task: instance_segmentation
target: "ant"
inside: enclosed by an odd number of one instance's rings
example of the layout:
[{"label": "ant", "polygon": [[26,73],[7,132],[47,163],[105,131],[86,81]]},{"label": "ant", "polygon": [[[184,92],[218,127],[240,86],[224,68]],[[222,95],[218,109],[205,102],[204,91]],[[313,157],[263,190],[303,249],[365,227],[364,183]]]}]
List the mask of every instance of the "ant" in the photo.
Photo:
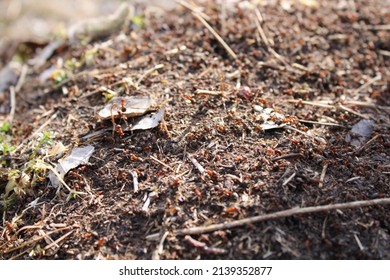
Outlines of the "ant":
[{"label": "ant", "polygon": [[[114,108],[118,106],[114,103],[113,102],[111,109],[111,119],[113,126],[112,136],[114,139],[115,132],[119,134],[121,136],[125,135],[124,134],[122,127],[120,124],[116,124],[115,119],[115,117],[113,113]],[[120,110],[117,111],[117,115],[119,118],[125,122],[126,126],[130,126],[129,125],[127,121],[127,117],[123,114],[125,113],[127,109],[125,105],[125,99],[123,98],[121,98],[120,102],[121,106]]]}]

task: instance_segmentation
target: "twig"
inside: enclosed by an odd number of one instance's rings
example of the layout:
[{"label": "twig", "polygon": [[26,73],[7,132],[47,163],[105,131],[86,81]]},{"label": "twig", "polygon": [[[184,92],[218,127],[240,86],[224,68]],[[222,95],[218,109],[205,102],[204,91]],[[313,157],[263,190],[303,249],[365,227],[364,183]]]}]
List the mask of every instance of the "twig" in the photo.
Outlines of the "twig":
[{"label": "twig", "polygon": [[327,126],[334,126],[339,127],[346,128],[345,126],[338,124],[334,123],[322,122],[313,121],[303,120],[298,120],[299,122],[304,123],[315,124]]},{"label": "twig", "polygon": [[195,93],[200,94],[206,94],[214,96],[218,96],[222,94],[222,92],[220,91],[205,90],[197,89],[195,92]]},{"label": "twig", "polygon": [[149,193],[147,198],[143,205],[142,210],[146,212],[151,202],[153,202],[158,195],[156,191],[155,193],[154,191]]},{"label": "twig", "polygon": [[66,183],[62,177],[55,168],[54,168],[50,165],[46,163],[42,162],[37,162],[37,168],[42,168],[49,169],[57,178],[66,188],[72,195],[72,193],[75,194],[84,195],[87,193],[74,190],[67,184]]},{"label": "twig", "polygon": [[361,242],[356,233],[354,233],[354,236],[360,250],[363,251],[364,251],[364,247]]},{"label": "twig", "polygon": [[[38,229],[38,233],[43,236],[46,243],[49,244],[53,243],[54,241],[51,237],[46,234],[41,228],[39,231]],[[58,245],[57,246],[58,248]]]},{"label": "twig", "polygon": [[282,186],[286,186],[296,175],[296,173],[295,171],[292,175],[283,182]]},{"label": "twig", "polygon": [[34,238],[33,238],[28,241],[27,241],[16,247],[10,248],[10,249],[3,252],[3,254],[7,254],[9,253],[25,247],[29,245],[39,241],[43,239],[48,236],[52,235],[52,234],[60,232],[64,230],[71,229],[79,227],[75,225],[71,226],[70,226],[63,228],[57,229],[47,233],[46,234],[45,236],[41,236]]},{"label": "twig", "polygon": [[226,50],[232,58],[237,59],[237,56],[234,52],[227,44],[219,35],[207,22],[198,12],[192,12],[193,15],[200,20],[203,25],[210,31],[219,42]]},{"label": "twig", "polygon": [[390,204],[390,198],[384,198],[380,199],[368,200],[350,202],[318,206],[307,207],[303,208],[294,208],[277,212],[252,217],[234,221],[230,222],[201,227],[197,227],[185,229],[177,230],[173,232],[176,236],[199,234],[215,231],[229,229],[268,220],[283,218],[295,215],[307,214],[312,213],[345,209],[349,209],[372,206],[381,205],[386,205]]},{"label": "twig", "polygon": [[138,187],[139,183],[138,182],[138,175],[136,171],[133,170],[129,173],[132,175],[133,181],[133,189],[135,193],[137,192],[139,188]]},{"label": "twig", "polygon": [[166,167],[172,171],[174,171],[174,169],[168,165],[158,159],[153,156],[150,156],[151,159],[162,165]]},{"label": "twig", "polygon": [[27,76],[28,66],[25,64],[23,64],[19,78],[19,79],[15,87],[15,92],[18,93],[21,89],[22,85],[23,86],[25,80],[26,74]]},{"label": "twig", "polygon": [[188,2],[184,1],[182,1],[176,0],[177,3],[183,6],[191,11],[195,13],[199,13],[204,19],[209,20],[210,20],[210,17],[206,14],[192,7],[191,6]]},{"label": "twig", "polygon": [[302,157],[302,154],[298,153],[288,153],[290,154],[286,154],[273,158],[272,161],[275,161],[283,159],[294,158]]},{"label": "twig", "polygon": [[363,107],[375,109],[379,109],[387,111],[390,111],[390,106],[383,106],[368,102],[359,101],[351,100],[345,100],[344,99],[343,104],[349,104],[358,106]]},{"label": "twig", "polygon": [[160,258],[160,256],[163,252],[163,245],[167,236],[168,236],[169,232],[167,231],[166,231],[161,238],[161,239],[155,251],[153,252],[152,257],[153,260],[159,260]]},{"label": "twig", "polygon": [[382,50],[377,51],[382,55],[385,56],[390,57],[390,51]]},{"label": "twig", "polygon": [[58,246],[58,243],[65,239],[66,238],[75,231],[73,230],[70,231],[64,235],[48,245],[43,249],[46,250],[47,250],[56,245]]},{"label": "twig", "polygon": [[291,126],[287,125],[286,125],[282,127],[284,127],[284,128],[292,130],[304,135],[310,138],[312,138],[324,144],[327,144],[326,140],[323,138],[314,136],[307,133]]},{"label": "twig", "polygon": [[364,84],[358,88],[354,90],[353,91],[354,94],[357,94],[364,89],[365,89],[374,83],[382,78],[383,77],[379,74],[373,78],[370,79]]},{"label": "twig", "polygon": [[329,215],[326,215],[326,216],[323,223],[322,228],[321,234],[321,238],[324,239],[326,238],[326,233],[325,231],[328,218]]},{"label": "twig", "polygon": [[187,46],[186,45],[182,45],[179,47],[177,47],[170,50],[164,52],[165,55],[171,55],[176,54],[187,49]]},{"label": "twig", "polygon": [[307,71],[308,73],[309,69],[301,64],[295,63],[291,65],[290,65],[286,58],[275,51],[272,47],[261,25],[264,21],[259,9],[256,9],[255,12],[256,16],[255,23],[257,29],[259,33],[261,38],[266,46],[267,50],[279,61],[286,66],[286,69],[296,73],[300,73],[293,68],[295,68],[302,71]]},{"label": "twig", "polygon": [[207,243],[201,242],[195,239],[188,235],[187,234],[184,238],[185,241],[190,245],[194,247],[199,249],[205,253],[212,254],[226,254],[227,252],[227,250],[218,248],[210,247],[205,244]]},{"label": "twig", "polygon": [[16,98],[15,89],[12,85],[10,88],[10,105],[11,107],[8,119],[9,119],[9,123],[12,123],[14,118],[16,107]]},{"label": "twig", "polygon": [[136,81],[135,86],[135,87],[139,87],[138,86],[143,79],[147,76],[152,73],[156,70],[163,68],[164,66],[163,64],[159,64],[157,65],[152,68],[148,70]]},{"label": "twig", "polygon": [[370,145],[378,138],[383,135],[379,134],[377,135],[376,135],[372,138],[359,148],[356,152],[357,155],[359,155]]},{"label": "twig", "polygon": [[190,154],[187,155],[188,158],[199,171],[202,175],[205,171],[205,170],[194,157]]},{"label": "twig", "polygon": [[288,100],[286,100],[286,102],[293,103],[308,105],[310,105],[320,107],[332,109],[337,108],[334,105],[324,104],[320,102],[316,102],[300,100],[290,99]]},{"label": "twig", "polygon": [[370,119],[370,117],[366,115],[360,113],[343,105],[339,103],[338,108],[348,112],[356,115],[362,118],[366,119]]},{"label": "twig", "polygon": [[353,177],[345,181],[345,183],[349,183],[360,179],[362,177],[358,176],[354,176],[356,177]]},{"label": "twig", "polygon": [[372,30],[390,30],[390,24],[386,24],[388,25],[369,25],[368,24],[367,29]]},{"label": "twig", "polygon": [[257,19],[257,21],[255,21],[256,26],[261,37],[261,38],[268,49],[270,46],[267,36],[266,38],[266,36],[264,31],[261,25],[263,23],[263,19],[259,10],[257,8],[255,11]]},{"label": "twig", "polygon": [[51,122],[57,117],[57,113],[55,113],[35,131],[34,132],[34,133],[29,136],[29,137],[22,141],[22,143],[17,146],[15,150],[14,150],[10,153],[13,154],[20,150],[24,145],[25,143],[29,141],[33,138],[45,128]]},{"label": "twig", "polygon": [[326,173],[326,169],[327,171],[328,164],[326,164],[328,163],[324,164],[320,177],[319,184],[319,188],[322,188],[323,186],[324,180]]}]

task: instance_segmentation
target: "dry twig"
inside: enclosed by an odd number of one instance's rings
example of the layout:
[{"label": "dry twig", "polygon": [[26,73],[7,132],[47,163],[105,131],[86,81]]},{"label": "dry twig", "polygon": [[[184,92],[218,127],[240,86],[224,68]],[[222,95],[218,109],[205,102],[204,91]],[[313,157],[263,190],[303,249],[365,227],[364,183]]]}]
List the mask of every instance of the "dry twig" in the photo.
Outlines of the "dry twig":
[{"label": "dry twig", "polygon": [[192,7],[188,2],[184,1],[182,1],[176,0],[176,2],[186,8],[195,13],[199,13],[204,19],[209,20],[210,20],[210,17],[206,14],[200,11],[195,8]]},{"label": "dry twig", "polygon": [[221,91],[217,91],[207,90],[197,89],[196,92],[198,94],[205,94],[214,96],[218,96],[222,94],[222,92]]},{"label": "dry twig", "polygon": [[148,70],[136,81],[135,86],[135,87],[139,87],[138,86],[143,79],[147,76],[155,71],[164,67],[164,65],[163,64],[159,64],[157,65],[152,68]]},{"label": "dry twig", "polygon": [[261,215],[243,219],[230,222],[201,227],[197,227],[185,229],[177,230],[173,232],[176,236],[199,234],[221,230],[229,229],[268,220],[283,218],[291,216],[305,214],[328,211],[357,208],[364,207],[380,205],[386,205],[390,204],[390,198],[383,198],[379,199],[342,203],[326,205],[301,208],[294,208],[273,213]]},{"label": "dry twig", "polygon": [[326,164],[328,163],[324,164],[320,177],[319,184],[319,188],[322,188],[323,186],[324,181],[328,164]]},{"label": "dry twig", "polygon": [[133,181],[133,189],[135,193],[138,191],[138,175],[136,171],[133,170],[129,173],[132,175]]},{"label": "dry twig", "polygon": [[199,171],[202,175],[205,171],[205,170],[195,158],[190,154],[187,155],[187,156],[189,159],[193,164]]},{"label": "dry twig", "polygon": [[22,148],[25,144],[27,142],[34,138],[36,136],[49,124],[57,117],[57,113],[55,113],[45,122],[32,134],[27,138],[20,143],[11,153],[12,154],[14,154]]},{"label": "dry twig", "polygon": [[154,156],[150,156],[151,159],[160,164],[168,168],[169,170],[174,171],[175,171],[173,168],[161,161],[155,157]]},{"label": "dry twig", "polygon": [[64,235],[53,242],[47,245],[44,249],[45,250],[47,250],[54,246],[59,246],[58,243],[65,239],[75,231],[73,230],[70,231]]},{"label": "dry twig", "polygon": [[358,88],[354,90],[353,91],[354,96],[356,94],[357,94],[364,89],[365,89],[376,82],[380,80],[383,77],[379,74],[373,78],[370,79],[364,84]]},{"label": "dry twig", "polygon": [[11,122],[12,124],[15,113],[16,107],[16,96],[15,89],[12,85],[10,88],[10,105],[11,107],[10,112],[8,118],[10,124]]},{"label": "dry twig", "polygon": [[232,58],[237,59],[237,55],[234,52],[229,46],[222,38],[208,23],[198,12],[192,12],[193,15],[200,20],[203,25],[211,32],[218,41],[226,50]]}]

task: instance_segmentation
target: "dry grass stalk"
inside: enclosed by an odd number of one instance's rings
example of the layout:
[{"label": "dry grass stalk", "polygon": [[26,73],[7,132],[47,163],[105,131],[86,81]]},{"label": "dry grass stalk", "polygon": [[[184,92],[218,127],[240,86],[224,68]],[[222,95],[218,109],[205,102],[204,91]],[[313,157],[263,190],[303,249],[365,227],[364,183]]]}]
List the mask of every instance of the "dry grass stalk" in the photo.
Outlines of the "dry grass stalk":
[{"label": "dry grass stalk", "polygon": [[153,67],[154,68],[149,69],[136,81],[135,86],[135,87],[139,87],[138,86],[143,79],[147,76],[154,72],[155,71],[164,67],[164,65],[163,64],[159,64]]},{"label": "dry grass stalk", "polygon": [[328,164],[326,164],[328,163],[324,164],[320,177],[319,184],[319,188],[322,188],[323,186],[324,181]]},{"label": "dry grass stalk", "polygon": [[196,92],[198,94],[205,94],[214,96],[218,96],[222,94],[222,92],[221,91],[217,91],[207,90],[197,89]]},{"label": "dry grass stalk", "polygon": [[167,168],[172,171],[175,171],[173,168],[161,161],[155,157],[154,156],[150,156],[151,159]]},{"label": "dry grass stalk", "polygon": [[261,215],[225,223],[211,225],[209,226],[199,227],[177,230],[173,232],[176,236],[199,234],[221,230],[229,229],[268,220],[278,219],[292,216],[296,215],[307,214],[313,213],[346,209],[351,209],[371,206],[386,205],[390,204],[390,198],[384,198],[380,199],[369,200],[359,201],[355,201],[351,202],[309,207],[301,208],[294,208],[273,213]]},{"label": "dry grass stalk", "polygon": [[203,25],[209,30],[218,41],[226,50],[231,57],[235,59],[237,59],[237,55],[234,52],[229,46],[222,38],[208,23],[198,12],[192,12],[193,15],[200,20]]},{"label": "dry grass stalk", "polygon": [[205,170],[194,157],[190,154],[187,155],[188,158],[198,170],[202,175],[205,171]]},{"label": "dry grass stalk", "polygon": [[138,175],[136,171],[133,170],[129,173],[132,175],[133,181],[133,189],[135,193],[137,192],[139,188],[138,187]]}]

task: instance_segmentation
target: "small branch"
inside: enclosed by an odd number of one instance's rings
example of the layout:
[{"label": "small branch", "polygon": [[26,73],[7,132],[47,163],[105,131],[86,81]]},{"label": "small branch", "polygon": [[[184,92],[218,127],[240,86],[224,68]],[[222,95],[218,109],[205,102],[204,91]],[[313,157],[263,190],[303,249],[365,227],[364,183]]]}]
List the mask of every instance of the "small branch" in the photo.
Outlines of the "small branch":
[{"label": "small branch", "polygon": [[323,144],[327,144],[326,140],[323,138],[314,136],[307,133],[291,126],[287,125],[285,125],[284,128],[292,130],[297,132],[310,138],[312,138],[317,141],[322,143]]},{"label": "small branch", "polygon": [[218,96],[222,94],[222,92],[221,91],[217,91],[205,90],[197,89],[195,92],[195,93],[200,94],[205,94],[214,96]]},{"label": "small branch", "polygon": [[173,55],[178,53],[187,49],[186,45],[182,45],[179,47],[177,47],[170,50],[164,52],[165,55]]},{"label": "small branch", "polygon": [[327,126],[333,126],[345,128],[345,126],[335,123],[320,122],[314,121],[302,120],[298,120],[299,122],[304,123],[315,124]]},{"label": "small branch", "polygon": [[349,100],[345,100],[344,99],[343,104],[348,104],[363,107],[374,109],[378,109],[388,111],[390,111],[390,106],[381,106],[373,103],[361,101]]},{"label": "small branch", "polygon": [[207,243],[201,242],[195,239],[188,235],[187,234],[184,238],[185,241],[190,245],[204,252],[204,253],[217,255],[218,254],[226,254],[227,252],[227,250],[218,248],[210,247],[205,244]]},{"label": "small branch", "polygon": [[367,29],[372,30],[377,30],[375,31],[384,30],[390,30],[390,24],[386,24],[388,25],[369,25],[368,24]]},{"label": "small branch", "polygon": [[373,78],[370,79],[364,84],[358,88],[354,90],[353,91],[354,94],[357,94],[368,87],[381,79],[383,77],[379,74]]},{"label": "small branch", "polygon": [[166,167],[172,171],[175,171],[173,168],[161,161],[153,156],[150,156],[151,159],[162,165]]},{"label": "small branch", "polygon": [[25,143],[29,141],[37,135],[49,124],[57,117],[57,113],[55,113],[35,131],[34,132],[34,133],[29,136],[29,137],[22,141],[22,143],[17,146],[16,149],[11,152],[11,154],[13,154],[20,150],[24,145]]},{"label": "small branch", "polygon": [[147,76],[152,73],[156,70],[163,68],[164,66],[163,64],[159,64],[157,65],[152,68],[148,70],[136,81],[135,86],[135,87],[139,87],[138,86],[143,79]]},{"label": "small branch", "polygon": [[70,229],[78,228],[79,227],[75,225],[71,225],[73,226],[70,226],[54,230],[50,232],[46,233],[46,235],[33,238],[23,243],[18,246],[11,248],[5,251],[3,251],[3,254],[7,254],[12,252],[23,248],[39,241],[43,239],[48,236],[52,235],[52,234],[60,232],[65,230]]},{"label": "small branch", "polygon": [[154,201],[157,197],[158,196],[157,192],[154,191],[149,193],[147,198],[144,203],[142,207],[142,211],[147,212],[148,208],[150,205],[150,203]]},{"label": "small branch", "polygon": [[319,188],[322,188],[323,186],[324,180],[326,173],[326,169],[327,171],[328,164],[326,164],[328,163],[324,164],[320,177],[319,184]]},{"label": "small branch", "polygon": [[18,93],[21,89],[21,88],[23,85],[27,74],[28,68],[29,67],[25,64],[24,64],[21,69],[21,73],[18,81],[15,87],[15,92]]},{"label": "small branch", "polygon": [[187,155],[188,158],[199,171],[202,175],[205,171],[205,170],[194,157],[190,154]]},{"label": "small branch", "polygon": [[382,55],[385,56],[390,57],[390,51],[382,50],[377,51]]},{"label": "small branch", "polygon": [[210,17],[206,14],[200,11],[199,11],[191,6],[188,2],[184,1],[180,1],[176,0],[177,3],[183,6],[191,11],[195,13],[199,13],[204,19],[209,20],[210,20]]},{"label": "small branch", "polygon": [[138,175],[136,171],[133,170],[129,173],[132,175],[133,179],[133,189],[135,193],[138,191]]},{"label": "small branch", "polygon": [[300,104],[315,106],[320,107],[332,109],[333,109],[337,108],[333,105],[325,104],[320,102],[316,102],[300,100],[288,99],[290,100],[286,100],[286,102]]},{"label": "small branch", "polygon": [[9,123],[12,123],[14,118],[16,107],[16,96],[15,89],[12,85],[10,88],[10,105],[11,107],[8,119],[9,119]]},{"label": "small branch", "polygon": [[[264,21],[259,9],[256,9],[255,12],[256,16],[255,20],[255,24],[260,36],[264,43],[268,51],[269,52],[279,61],[284,65],[286,66],[286,69],[295,73],[299,73],[300,72],[296,70],[304,71],[309,72],[309,69],[306,67],[297,63],[290,65],[287,59],[283,56],[276,52],[272,47],[261,25],[262,25],[263,21]],[[294,69],[295,67],[297,70]]]},{"label": "small branch", "polygon": [[155,251],[153,252],[152,257],[153,260],[159,260],[160,258],[160,256],[163,252],[163,245],[167,236],[168,236],[169,232],[167,231],[166,231],[161,238],[161,239]]},{"label": "small branch", "polygon": [[283,182],[282,186],[286,186],[296,175],[295,171],[292,175]]},{"label": "small branch", "polygon": [[379,134],[377,135],[376,135],[372,138],[359,148],[356,152],[357,155],[359,155],[369,146],[378,138],[383,135]]},{"label": "small branch", "polygon": [[364,119],[370,119],[370,117],[366,115],[360,113],[341,104],[340,105],[339,103],[338,108],[350,113],[351,113],[360,117]]},{"label": "small branch", "polygon": [[378,199],[362,201],[358,201],[343,203],[334,204],[301,208],[294,208],[273,213],[256,216],[235,221],[218,224],[202,227],[197,227],[185,229],[177,230],[173,232],[176,236],[188,235],[201,234],[203,233],[229,229],[268,220],[278,219],[292,216],[297,215],[337,210],[349,209],[372,206],[382,205],[386,205],[390,204],[390,198],[381,198],[383,199]]},{"label": "small branch", "polygon": [[47,250],[56,245],[58,246],[58,243],[65,239],[66,238],[75,231],[73,230],[70,231],[64,235],[48,245],[43,249],[46,250]]},{"label": "small branch", "polygon": [[192,12],[193,15],[200,20],[203,25],[210,31],[219,42],[226,50],[232,58],[237,59],[237,56],[234,52],[222,38],[207,22],[198,12]]},{"label": "small branch", "polygon": [[302,154],[298,153],[288,153],[290,154],[286,154],[273,158],[272,161],[275,161],[283,159],[296,158],[302,157]]},{"label": "small branch", "polygon": [[358,246],[361,251],[364,251],[364,247],[361,242],[356,233],[354,233],[354,236]]}]

